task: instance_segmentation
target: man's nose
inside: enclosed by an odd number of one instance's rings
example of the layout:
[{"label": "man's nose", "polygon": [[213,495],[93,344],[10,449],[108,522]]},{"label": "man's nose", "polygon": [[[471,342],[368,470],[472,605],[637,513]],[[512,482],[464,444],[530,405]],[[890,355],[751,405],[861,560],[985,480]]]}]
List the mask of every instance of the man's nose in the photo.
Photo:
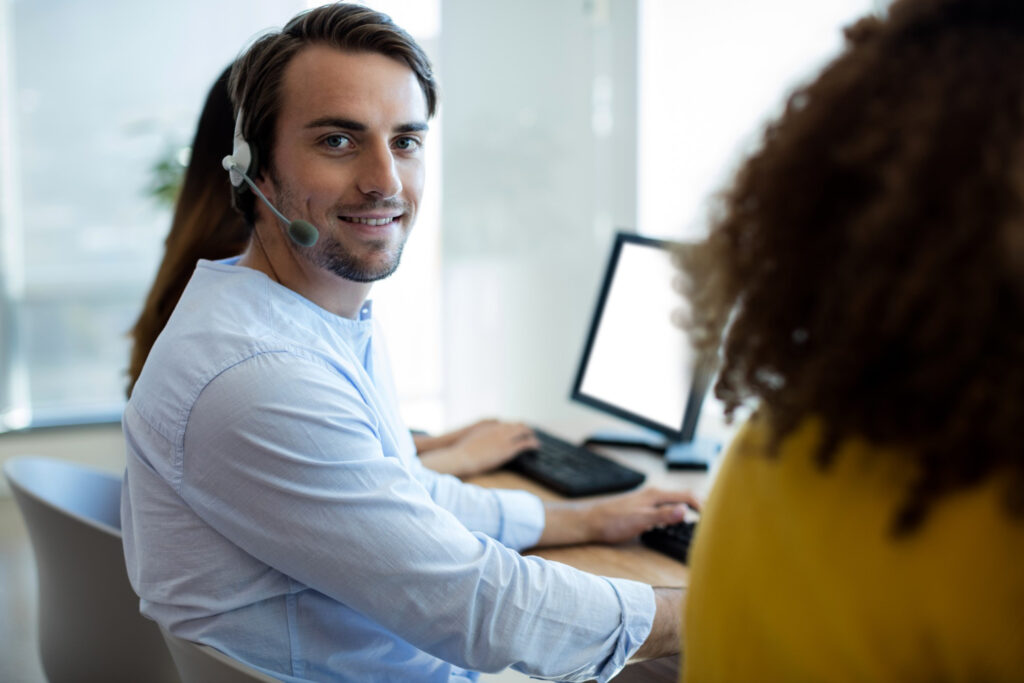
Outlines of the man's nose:
[{"label": "man's nose", "polygon": [[360,161],[361,165],[357,182],[358,187],[363,194],[383,198],[389,198],[398,195],[402,189],[402,184],[394,155],[388,144],[380,143],[371,146],[365,150]]}]

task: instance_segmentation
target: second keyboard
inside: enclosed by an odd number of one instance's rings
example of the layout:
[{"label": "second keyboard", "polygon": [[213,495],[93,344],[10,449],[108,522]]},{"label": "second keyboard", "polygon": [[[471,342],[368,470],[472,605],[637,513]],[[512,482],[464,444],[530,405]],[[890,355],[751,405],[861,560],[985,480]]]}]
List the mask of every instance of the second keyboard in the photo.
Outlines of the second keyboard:
[{"label": "second keyboard", "polygon": [[541,430],[533,429],[541,445],[541,449],[522,452],[508,463],[507,467],[528,477],[567,497],[578,497],[629,490],[638,486],[646,479],[644,474],[580,446],[575,445]]}]

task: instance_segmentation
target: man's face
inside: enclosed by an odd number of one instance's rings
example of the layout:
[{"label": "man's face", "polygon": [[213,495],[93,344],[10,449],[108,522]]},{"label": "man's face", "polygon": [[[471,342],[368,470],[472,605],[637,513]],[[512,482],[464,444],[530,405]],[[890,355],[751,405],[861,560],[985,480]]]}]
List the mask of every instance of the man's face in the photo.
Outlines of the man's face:
[{"label": "man's face", "polygon": [[272,167],[263,189],[290,220],[305,219],[318,228],[321,237],[312,248],[296,247],[298,254],[316,265],[350,281],[371,282],[390,275],[397,267],[422,194],[424,175],[423,145],[427,130],[427,100],[412,70],[398,61],[377,53],[347,52],[316,44],[302,50],[291,61],[284,72]]}]

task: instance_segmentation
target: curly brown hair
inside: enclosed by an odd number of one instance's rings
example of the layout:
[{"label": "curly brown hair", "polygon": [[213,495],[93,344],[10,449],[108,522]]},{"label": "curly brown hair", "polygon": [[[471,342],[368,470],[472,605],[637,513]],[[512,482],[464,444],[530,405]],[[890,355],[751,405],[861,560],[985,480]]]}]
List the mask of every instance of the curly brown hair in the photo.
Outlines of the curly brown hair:
[{"label": "curly brown hair", "polygon": [[776,444],[809,416],[819,416],[828,427],[818,458],[826,468],[840,441],[855,437],[896,447],[914,461],[918,474],[892,527],[898,536],[917,529],[936,500],[997,473],[1007,474],[1006,509],[1014,518],[1024,517],[1024,234],[1021,192],[1024,187],[1024,4],[1016,0],[896,0],[885,17],[867,17],[846,30],[847,46],[812,82],[791,94],[782,117],[767,127],[760,146],[717,200],[707,240],[679,252],[680,263],[687,274],[694,344],[703,352],[720,348],[721,366],[715,390],[730,415],[741,405],[755,405],[770,423]]}]

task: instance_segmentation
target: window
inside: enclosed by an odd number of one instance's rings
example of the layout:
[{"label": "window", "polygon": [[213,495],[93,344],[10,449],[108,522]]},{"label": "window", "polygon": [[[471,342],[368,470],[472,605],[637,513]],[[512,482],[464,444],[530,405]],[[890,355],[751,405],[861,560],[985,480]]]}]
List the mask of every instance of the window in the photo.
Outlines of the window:
[{"label": "window", "polygon": [[881,0],[780,0],[769,3],[729,0],[710,2],[680,2],[676,0],[644,0],[641,11],[641,77],[638,191],[640,232],[672,238],[699,236],[705,229],[707,200],[727,182],[743,157],[753,149],[767,120],[779,113],[790,89],[808,79],[842,48],[841,29],[867,12],[881,8]]}]

